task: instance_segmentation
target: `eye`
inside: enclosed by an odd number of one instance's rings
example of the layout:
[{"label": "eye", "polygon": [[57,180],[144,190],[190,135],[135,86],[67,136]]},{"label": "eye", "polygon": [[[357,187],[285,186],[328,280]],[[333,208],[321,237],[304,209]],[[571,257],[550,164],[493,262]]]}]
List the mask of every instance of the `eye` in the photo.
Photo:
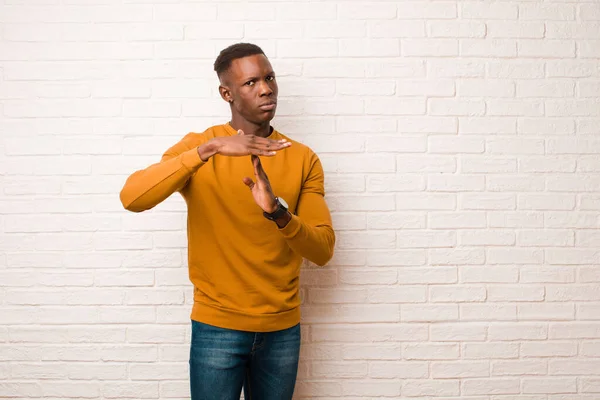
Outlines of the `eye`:
[{"label": "eye", "polygon": [[276,78],[273,76],[268,76],[267,79],[267,81],[272,81]]},{"label": "eye", "polygon": [[245,84],[245,85],[252,86],[254,84],[254,80],[249,80],[251,81],[247,81]]}]

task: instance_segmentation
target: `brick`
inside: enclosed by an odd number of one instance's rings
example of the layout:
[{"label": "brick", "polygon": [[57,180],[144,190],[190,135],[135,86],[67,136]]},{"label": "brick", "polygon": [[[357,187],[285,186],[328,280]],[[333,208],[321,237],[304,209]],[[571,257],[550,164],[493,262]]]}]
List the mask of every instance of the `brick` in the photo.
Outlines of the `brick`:
[{"label": "brick", "polygon": [[401,231],[396,233],[397,243],[397,248],[421,248],[444,247],[454,247],[456,244],[456,233],[451,231],[443,231],[439,230],[435,231],[418,231],[414,230],[403,232]]},{"label": "brick", "polygon": [[111,399],[114,398],[158,398],[159,390],[159,386],[158,382],[145,382],[124,381],[120,382],[112,382],[108,384],[103,384],[103,389],[102,389],[104,397]]},{"label": "brick", "polygon": [[528,79],[545,78],[545,67],[544,63],[533,60],[527,61],[503,60],[501,61],[489,61],[487,64],[488,73],[490,78],[517,79]]},{"label": "brick", "polygon": [[[575,356],[577,353],[577,344],[573,343],[557,341],[546,341],[544,342],[525,342],[521,344],[521,353],[523,357],[564,357]],[[550,330],[552,333],[552,326]]]},{"label": "brick", "polygon": [[427,340],[428,330],[426,324],[421,324],[417,323],[411,324],[381,324],[350,324],[318,325],[312,326],[312,339],[314,343],[325,342],[348,342],[352,343],[359,342],[403,342],[407,341],[414,342],[419,342]]},{"label": "brick", "polygon": [[428,110],[431,115],[445,115],[468,116],[474,116],[483,115],[485,112],[485,102],[481,100],[474,100],[468,99],[464,100],[444,99],[429,99],[428,104]]},{"label": "brick", "polygon": [[277,7],[277,19],[286,21],[291,20],[332,20],[337,18],[336,5],[337,4],[298,3],[294,4],[289,4],[284,7]]},{"label": "brick", "polygon": [[[501,342],[488,342],[486,343],[466,343],[462,344],[462,354],[465,359],[484,359],[488,358],[499,359],[505,359],[518,358],[519,350],[519,343]],[[526,343],[529,344],[537,344],[535,343]]]},{"label": "brick", "polygon": [[457,15],[456,4],[451,3],[436,1],[426,3],[420,2],[409,1],[398,3],[398,12],[397,14],[399,19],[454,19]]},{"label": "brick", "polygon": [[[304,35],[308,38],[347,38],[352,37],[357,38],[366,36],[368,23],[361,21],[357,22],[344,20],[345,21],[337,21],[334,23],[331,21],[322,22],[318,21],[317,22],[309,20],[303,24],[295,25],[292,23],[281,24],[281,29],[277,31],[280,36],[287,33],[290,37],[298,37],[302,36],[304,26]],[[255,27],[263,32],[262,38],[269,38],[273,37],[271,33],[272,29],[268,29],[268,27],[264,27],[265,24],[261,24]],[[295,28],[290,32],[289,26],[293,26]],[[248,24],[246,24],[246,32],[248,32]],[[370,35],[373,37],[379,37],[375,35]],[[389,37],[387,35],[382,37]]]},{"label": "brick", "polygon": [[351,380],[342,382],[342,395],[347,398],[350,396],[398,396],[400,393],[402,384],[399,382],[363,381],[359,380]]},{"label": "brick", "polygon": [[575,306],[568,304],[520,304],[518,307],[519,320],[537,320],[546,321],[553,320],[551,321],[560,320],[575,320]]},{"label": "brick", "polygon": [[[422,38],[426,36],[425,29],[425,21],[409,20],[404,20],[399,23],[397,20],[393,20],[389,21],[381,19],[373,22],[367,22],[368,34],[370,37],[377,38]],[[349,37],[353,35],[345,35]]]},{"label": "brick", "polygon": [[455,268],[449,267],[439,267],[429,268],[419,267],[417,268],[411,267],[400,268],[398,272],[398,281],[408,284],[428,284],[453,283],[457,282],[457,273]]},{"label": "brick", "polygon": [[[405,77],[410,78],[419,78],[417,77],[425,78],[426,73],[424,60],[409,60],[409,59],[397,61],[391,61],[384,59],[377,62],[368,62],[366,66],[366,77],[371,78],[375,77],[380,78],[396,78],[396,79]],[[345,63],[343,68],[347,68],[347,63]],[[335,73],[339,75],[339,71]]]},{"label": "brick", "polygon": [[547,77],[596,77],[600,76],[600,67],[597,63],[583,60],[548,60],[546,63]]},{"label": "brick", "polygon": [[540,323],[531,323],[527,322],[511,323],[492,323],[489,328],[488,336],[491,341],[504,341],[527,340],[543,340],[548,338],[548,329],[547,325]]},{"label": "brick", "polygon": [[341,4],[338,8],[338,17],[343,20],[351,19],[356,19],[360,20],[371,19],[381,20],[390,19],[395,19],[397,10],[395,4],[391,3],[377,3],[373,4],[365,3],[352,3],[348,4]]},{"label": "brick", "polygon": [[480,212],[428,212],[428,224],[431,229],[449,229],[472,228],[482,228],[486,227],[486,221],[485,214]]},{"label": "brick", "polygon": [[392,98],[388,99],[382,98],[374,98],[365,100],[365,113],[369,115],[420,115],[425,114],[426,110],[426,103],[423,99],[401,98]]},{"label": "brick", "polygon": [[537,230],[523,230],[517,233],[517,244],[521,247],[547,247],[571,247],[575,245],[575,234],[573,231],[561,230],[554,230],[546,232],[541,232]]},{"label": "brick", "polygon": [[[515,97],[515,83],[509,80],[471,79],[462,79],[457,81],[457,95],[463,97]],[[508,118],[466,118],[463,120],[490,120],[501,123],[501,126],[505,126],[512,121]],[[502,125],[502,121],[507,122]],[[495,128],[493,132],[500,128]],[[502,132],[505,133],[512,133],[510,132]],[[488,131],[487,133],[492,133]]]},{"label": "brick", "polygon": [[480,38],[485,36],[486,32],[486,26],[483,22],[469,21],[429,21],[427,24],[427,32],[429,37],[454,38],[458,37],[461,38]]},{"label": "brick", "polygon": [[463,323],[437,323],[431,326],[431,334],[430,341],[442,342],[469,341],[482,341],[486,339],[487,325],[475,323],[467,325]]},{"label": "brick", "polygon": [[437,38],[435,39],[402,39],[400,46],[402,56],[433,56],[437,57],[450,56],[458,56],[459,53],[458,40],[450,39]]},{"label": "brick", "polygon": [[502,20],[504,21],[495,21],[491,20],[486,22],[487,32],[487,36],[491,38],[543,38],[545,30],[544,23],[540,22],[525,22],[521,21],[517,22]]},{"label": "brick", "polygon": [[442,379],[457,378],[464,378],[487,377],[490,373],[490,363],[486,361],[481,361],[477,362],[471,361],[452,361],[446,362],[431,362],[431,374],[432,378]]},{"label": "brick", "polygon": [[408,249],[406,250],[394,250],[390,251],[382,250],[370,251],[367,257],[367,264],[371,266],[380,266],[399,265],[403,266],[420,265],[425,265],[426,253],[424,249]]},{"label": "brick", "polygon": [[460,42],[459,54],[462,56],[471,57],[487,57],[500,58],[504,57],[506,58],[515,57],[517,54],[517,48],[518,42],[511,39],[465,39]]},{"label": "brick", "polygon": [[402,304],[400,311],[400,320],[406,322],[430,322],[453,321],[458,320],[458,305],[452,304],[426,305],[421,304],[417,305],[407,304]]},{"label": "brick", "polygon": [[397,208],[404,210],[448,210],[456,208],[456,196],[452,194],[440,193],[430,193],[428,194],[412,194],[398,195],[396,200]]},{"label": "brick", "polygon": [[519,18],[525,20],[544,20],[549,21],[558,20],[560,21],[575,20],[575,5],[569,4],[519,4]]},{"label": "brick", "polygon": [[359,269],[357,270],[346,270],[339,273],[339,279],[340,283],[358,285],[367,285],[371,284],[382,285],[389,285],[397,283],[397,271],[393,269],[373,270],[363,270]]},{"label": "brick", "polygon": [[459,396],[459,380],[438,380],[426,379],[416,380],[406,379],[403,384],[402,391],[403,395],[412,397],[419,396]]},{"label": "brick", "polygon": [[430,97],[440,97],[453,96],[455,92],[455,86],[453,81],[448,79],[431,80],[427,79],[401,79],[397,81],[396,88],[396,93],[401,96],[419,96],[424,95]]},{"label": "brick", "polygon": [[464,286],[457,287],[432,286],[430,289],[430,300],[433,302],[478,302],[486,300],[486,291],[484,287]]},{"label": "brick", "polygon": [[459,306],[460,320],[467,321],[517,321],[517,310],[515,305],[498,305],[481,303],[483,304],[462,304]]},{"label": "brick", "polygon": [[[377,343],[372,345],[367,344],[353,345],[354,344],[343,345],[341,349],[342,355],[340,358],[351,360],[391,360],[395,361],[401,359],[402,349],[402,344],[389,344]],[[327,348],[332,349],[331,344]]]},{"label": "brick", "polygon": [[289,58],[295,58],[299,57],[306,58],[311,58],[332,57],[338,55],[338,45],[336,41],[332,40],[305,40],[301,41],[295,40],[288,40],[284,41],[279,41],[277,48],[277,53],[278,57]]},{"label": "brick", "polygon": [[520,281],[526,283],[562,283],[575,282],[575,268],[566,266],[562,267],[550,267],[528,266],[524,266],[520,268]]},{"label": "brick", "polygon": [[600,20],[600,8],[595,4],[580,4],[578,8],[578,15],[580,19],[585,20],[591,20],[596,21]]},{"label": "brick", "polygon": [[397,362],[372,362],[369,367],[369,377],[375,378],[396,379],[416,379],[420,378],[424,379],[428,377],[429,373],[428,370],[428,364],[424,362],[414,362],[416,361],[401,362],[395,361]]},{"label": "brick", "polygon": [[514,233],[502,230],[497,230],[489,229],[485,231],[479,230],[464,230],[460,232],[458,242],[460,245],[469,246],[504,245],[515,245],[515,237]]},{"label": "brick", "polygon": [[430,343],[422,343],[420,344],[406,344],[403,349],[404,353],[404,358],[408,360],[454,360],[459,358],[459,348],[458,344]]},{"label": "brick", "polygon": [[[486,64],[481,61],[457,59],[449,60],[435,59],[428,62],[428,72],[430,76],[438,78],[454,78],[477,77],[485,77]],[[543,75],[543,69],[542,71],[542,77]]]},{"label": "brick", "polygon": [[505,20],[516,19],[518,14],[517,6],[513,4],[495,3],[481,3],[472,1],[461,3],[460,12],[460,17],[467,19],[498,19]]},{"label": "brick", "polygon": [[383,303],[387,304],[392,303],[424,303],[426,300],[426,291],[424,286],[403,286],[401,291],[396,287],[383,287],[375,289],[369,289],[368,294],[368,301],[371,303]]}]

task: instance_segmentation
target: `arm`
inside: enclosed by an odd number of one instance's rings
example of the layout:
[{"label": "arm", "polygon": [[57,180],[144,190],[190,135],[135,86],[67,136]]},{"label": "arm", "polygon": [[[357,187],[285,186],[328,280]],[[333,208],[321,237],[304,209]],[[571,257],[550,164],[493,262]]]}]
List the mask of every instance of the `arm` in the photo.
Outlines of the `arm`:
[{"label": "arm", "polygon": [[240,129],[237,135],[226,137],[215,137],[210,140],[204,133],[198,137],[195,133],[188,134],[178,143],[165,152],[160,162],[132,174],[127,180],[120,194],[121,202],[126,209],[135,212],[140,212],[152,208],[164,200],[176,191],[180,191],[201,166],[205,164],[209,158],[216,154],[227,156],[240,156],[251,155],[274,156],[276,152],[289,147],[292,143],[285,140],[278,141],[245,134]]},{"label": "arm", "polygon": [[323,267],[332,258],[335,244],[335,235],[332,225],[330,212],[324,198],[324,172],[320,161],[317,156],[313,153],[309,175],[303,184],[296,211],[296,215],[288,214],[288,223],[277,221],[279,230],[292,250],[318,265]]},{"label": "arm", "polygon": [[202,136],[205,140],[200,142],[200,146],[191,146],[189,142],[192,134],[189,134],[165,152],[160,162],[135,172],[128,177],[120,193],[120,199],[125,209],[135,212],[141,212],[152,208],[157,205],[175,192],[181,190],[187,183],[189,179],[206,161],[208,157],[214,153],[206,151],[210,144],[206,143],[206,137]]}]

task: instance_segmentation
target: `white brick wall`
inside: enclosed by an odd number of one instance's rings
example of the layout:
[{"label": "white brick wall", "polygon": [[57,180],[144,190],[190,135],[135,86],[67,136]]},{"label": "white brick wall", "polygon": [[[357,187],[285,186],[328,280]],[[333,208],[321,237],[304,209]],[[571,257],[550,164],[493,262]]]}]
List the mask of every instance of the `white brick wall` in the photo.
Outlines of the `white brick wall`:
[{"label": "white brick wall", "polygon": [[296,398],[322,399],[400,398],[418,400],[600,400],[600,100],[600,3],[596,0],[453,1],[320,1],[206,2],[130,0],[2,0],[0,8],[0,399],[184,399],[188,397],[187,363],[192,295],[186,272],[185,205],[176,195],[151,211],[137,216],[123,211],[117,196],[127,174],[156,161],[164,150],[188,132],[228,120],[227,105],[219,99],[212,63],[219,50],[239,40],[261,44],[278,72],[281,100],[274,126],[317,150],[325,166],[328,197],[338,235],[335,259],[323,270],[308,265],[302,272],[303,346]]}]

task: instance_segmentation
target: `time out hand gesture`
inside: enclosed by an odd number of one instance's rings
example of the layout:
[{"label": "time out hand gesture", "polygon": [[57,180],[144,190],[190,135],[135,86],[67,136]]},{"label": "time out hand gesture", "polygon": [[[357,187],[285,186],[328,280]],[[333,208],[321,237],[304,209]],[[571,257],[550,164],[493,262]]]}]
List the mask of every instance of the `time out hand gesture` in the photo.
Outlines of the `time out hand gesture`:
[{"label": "time out hand gesture", "polygon": [[285,139],[279,140],[274,140],[252,135],[246,135],[242,130],[238,130],[238,135],[225,137],[217,137],[208,142],[198,147],[198,152],[202,160],[206,161],[215,154],[227,156],[244,156],[248,155],[265,156],[274,156],[277,152],[290,146],[292,144]]}]

